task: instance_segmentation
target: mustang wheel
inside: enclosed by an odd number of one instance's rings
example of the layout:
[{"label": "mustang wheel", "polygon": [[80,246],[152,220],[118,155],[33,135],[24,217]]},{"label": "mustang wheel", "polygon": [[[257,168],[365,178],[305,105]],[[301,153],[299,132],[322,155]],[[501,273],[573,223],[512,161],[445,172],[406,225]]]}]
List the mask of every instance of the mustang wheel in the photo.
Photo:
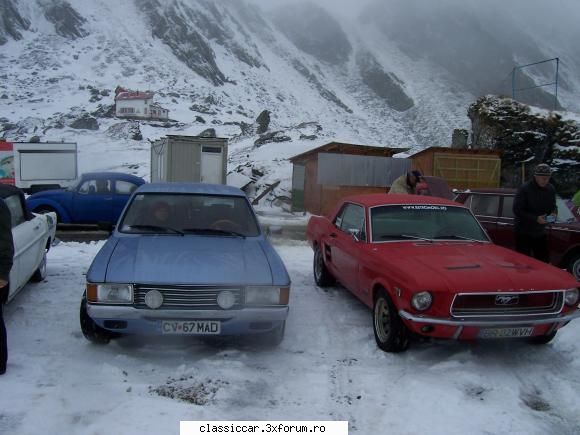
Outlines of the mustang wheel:
[{"label": "mustang wheel", "polygon": [[580,280],[580,255],[576,255],[570,260],[569,264],[568,269],[571,274],[578,280]]},{"label": "mustang wheel", "polygon": [[384,290],[379,292],[374,302],[373,315],[373,326],[375,339],[379,348],[387,352],[401,352],[406,350],[409,345],[409,333],[406,327],[401,320],[395,308],[390,300]]},{"label": "mustang wheel", "polygon": [[42,259],[40,264],[38,268],[31,277],[30,280],[33,282],[39,282],[43,281],[46,277],[47,273],[47,269],[46,265],[47,261],[46,255],[46,251],[45,251]]},{"label": "mustang wheel", "polygon": [[319,246],[316,246],[314,252],[313,269],[314,277],[316,284],[320,287],[325,287],[333,285],[335,283],[335,279],[329,271],[324,261],[323,255],[321,250]]},{"label": "mustang wheel", "polygon": [[106,330],[98,326],[88,315],[86,306],[87,304],[86,295],[83,295],[80,308],[80,322],[81,330],[85,338],[93,343],[103,345],[109,343],[112,338],[116,338],[118,335],[112,332]]}]

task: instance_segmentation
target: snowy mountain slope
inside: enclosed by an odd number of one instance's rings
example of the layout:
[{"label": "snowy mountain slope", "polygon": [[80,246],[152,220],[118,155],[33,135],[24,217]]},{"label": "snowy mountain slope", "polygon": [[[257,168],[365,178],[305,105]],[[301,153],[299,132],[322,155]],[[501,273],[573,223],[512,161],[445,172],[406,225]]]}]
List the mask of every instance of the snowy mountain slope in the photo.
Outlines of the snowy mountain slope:
[{"label": "snowy mountain slope", "polygon": [[[508,18],[497,19],[491,27],[495,11],[477,9],[473,1],[459,7],[454,0],[434,6],[424,0],[415,0],[413,12],[400,0],[370,3],[368,8],[351,14],[306,3],[291,2],[278,9],[237,0],[154,0],[113,2],[109,0],[0,0],[0,126],[0,135],[11,140],[25,140],[36,134],[43,140],[63,140],[79,142],[81,171],[100,169],[127,170],[148,178],[149,166],[149,141],[169,133],[195,135],[211,126],[219,136],[230,138],[230,170],[250,178],[252,168],[264,173],[261,184],[282,180],[277,194],[288,193],[292,168],[285,159],[331,140],[387,146],[408,146],[414,151],[430,145],[449,145],[453,128],[470,128],[466,108],[481,93],[500,90],[515,63],[555,56],[551,51],[566,39],[561,31],[553,41],[543,36],[537,41],[529,31],[533,10],[516,16],[517,26],[507,27]],[[156,102],[169,109],[173,123],[140,122],[142,141],[122,136],[125,121],[105,115],[113,103],[113,90],[118,85],[132,89],[156,91]],[[574,61],[562,60],[562,102],[576,110],[574,93],[580,86],[572,73]],[[264,109],[272,113],[268,133],[289,141],[254,145],[259,136],[253,126],[256,118]],[[71,128],[77,119],[93,116],[96,130]],[[538,73],[528,76],[544,80],[549,75]],[[450,27],[456,33],[451,38],[446,32]],[[511,34],[510,45],[503,44]]]}]

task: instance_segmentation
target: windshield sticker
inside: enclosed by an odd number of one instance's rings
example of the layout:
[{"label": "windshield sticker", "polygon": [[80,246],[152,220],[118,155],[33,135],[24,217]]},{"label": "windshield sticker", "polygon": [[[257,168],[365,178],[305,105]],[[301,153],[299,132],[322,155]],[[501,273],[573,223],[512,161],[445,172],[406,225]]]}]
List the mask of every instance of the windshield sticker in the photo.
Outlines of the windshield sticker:
[{"label": "windshield sticker", "polygon": [[426,205],[408,205],[406,206],[402,206],[403,211],[404,210],[441,210],[446,211],[448,207],[444,206]]}]

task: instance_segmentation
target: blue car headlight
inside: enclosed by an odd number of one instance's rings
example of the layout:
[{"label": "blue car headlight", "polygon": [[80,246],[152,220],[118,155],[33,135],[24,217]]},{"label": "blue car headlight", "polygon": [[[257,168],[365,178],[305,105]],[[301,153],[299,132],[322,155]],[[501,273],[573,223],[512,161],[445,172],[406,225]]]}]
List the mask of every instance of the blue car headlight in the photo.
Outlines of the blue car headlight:
[{"label": "blue car headlight", "polygon": [[133,286],[130,284],[120,284],[118,283],[104,284],[86,283],[86,289],[87,301],[93,303],[124,304],[131,304],[133,301]]},{"label": "blue car headlight", "polygon": [[250,286],[245,288],[245,303],[248,305],[287,305],[289,301],[289,287],[265,286]]}]

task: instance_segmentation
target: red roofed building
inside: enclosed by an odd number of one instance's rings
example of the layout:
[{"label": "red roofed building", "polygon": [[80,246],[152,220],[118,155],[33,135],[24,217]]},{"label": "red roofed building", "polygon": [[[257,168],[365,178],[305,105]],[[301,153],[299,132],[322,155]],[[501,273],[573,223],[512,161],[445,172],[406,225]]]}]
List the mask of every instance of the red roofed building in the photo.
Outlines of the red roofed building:
[{"label": "red roofed building", "polygon": [[154,93],[149,91],[145,92],[127,90],[121,87],[117,87],[115,90],[115,96],[116,116],[134,118],[161,119],[168,119],[168,110],[153,102]]}]

